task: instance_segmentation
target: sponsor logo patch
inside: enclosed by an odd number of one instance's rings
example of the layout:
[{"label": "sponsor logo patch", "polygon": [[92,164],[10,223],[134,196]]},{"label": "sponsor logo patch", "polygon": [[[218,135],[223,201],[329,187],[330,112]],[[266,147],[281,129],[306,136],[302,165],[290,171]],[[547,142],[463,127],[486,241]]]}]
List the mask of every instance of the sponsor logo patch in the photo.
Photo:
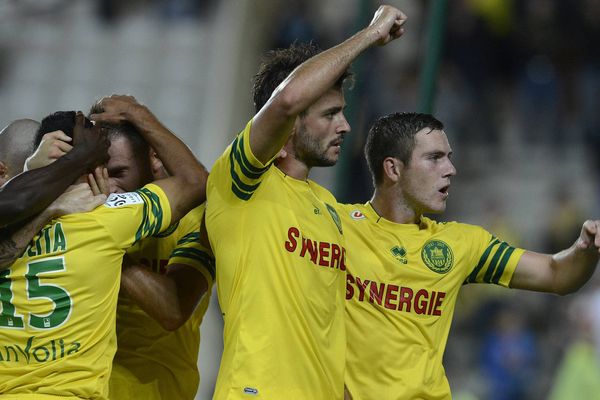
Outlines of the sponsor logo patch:
[{"label": "sponsor logo patch", "polygon": [[259,394],[258,393],[258,389],[250,387],[245,387],[243,390],[244,394],[255,395]]},{"label": "sponsor logo patch", "polygon": [[106,207],[113,208],[117,208],[135,204],[141,204],[144,202],[142,198],[138,193],[134,192],[130,192],[126,193],[111,193],[104,204]]},{"label": "sponsor logo patch", "polygon": [[422,260],[431,271],[441,274],[447,273],[453,267],[454,259],[453,253],[450,247],[444,242],[440,240],[429,240],[424,246],[421,253]]},{"label": "sponsor logo patch", "polygon": [[396,258],[400,263],[404,264],[407,264],[407,253],[405,248],[401,246],[394,246],[394,247],[390,249],[391,253],[395,259]]},{"label": "sponsor logo patch", "polygon": [[357,220],[365,219],[366,217],[362,212],[358,210],[355,210],[351,212],[350,215],[352,219]]}]

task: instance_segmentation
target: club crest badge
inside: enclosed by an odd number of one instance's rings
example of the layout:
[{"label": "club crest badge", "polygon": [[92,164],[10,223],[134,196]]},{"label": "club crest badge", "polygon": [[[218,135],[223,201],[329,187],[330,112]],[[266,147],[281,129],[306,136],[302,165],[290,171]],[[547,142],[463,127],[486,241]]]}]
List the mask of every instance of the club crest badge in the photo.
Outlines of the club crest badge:
[{"label": "club crest badge", "polygon": [[454,263],[454,257],[451,248],[444,242],[440,240],[430,240],[424,244],[421,254],[422,259],[425,264],[430,270],[439,274],[444,274],[450,271]]}]

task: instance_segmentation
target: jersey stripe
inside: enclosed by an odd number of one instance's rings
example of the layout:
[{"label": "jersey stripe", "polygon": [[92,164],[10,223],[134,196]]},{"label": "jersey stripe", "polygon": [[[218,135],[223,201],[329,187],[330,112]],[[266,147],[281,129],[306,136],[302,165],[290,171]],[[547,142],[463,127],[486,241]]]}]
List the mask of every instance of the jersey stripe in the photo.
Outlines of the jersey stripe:
[{"label": "jersey stripe", "polygon": [[256,167],[251,164],[243,150],[244,146],[244,141],[243,136],[238,136],[233,145],[233,151],[235,159],[237,160],[240,167],[241,172],[247,177],[251,179],[257,179],[268,169],[270,165],[260,168]]},{"label": "jersey stripe", "polygon": [[207,253],[198,249],[190,248],[175,248],[169,257],[178,257],[187,258],[201,262],[206,268],[210,274],[214,281],[215,278],[215,267],[214,258]]},{"label": "jersey stripe", "polygon": [[508,246],[505,242],[501,242],[498,248],[495,252],[493,257],[486,271],[483,281],[487,283],[491,283],[492,276],[502,255]]},{"label": "jersey stripe", "polygon": [[472,272],[465,281],[465,283],[472,283],[477,282],[477,277],[480,271],[486,263],[488,257],[494,246],[501,242],[496,238],[492,236],[491,242],[481,257],[477,265]]},{"label": "jersey stripe", "polygon": [[[155,235],[159,233],[162,225],[162,210],[160,207],[160,201],[157,195],[145,188],[142,188],[136,191],[136,192],[145,198],[143,210],[143,217],[135,237],[136,242],[140,240],[141,238]],[[148,208],[150,208],[150,215],[148,212]]]}]

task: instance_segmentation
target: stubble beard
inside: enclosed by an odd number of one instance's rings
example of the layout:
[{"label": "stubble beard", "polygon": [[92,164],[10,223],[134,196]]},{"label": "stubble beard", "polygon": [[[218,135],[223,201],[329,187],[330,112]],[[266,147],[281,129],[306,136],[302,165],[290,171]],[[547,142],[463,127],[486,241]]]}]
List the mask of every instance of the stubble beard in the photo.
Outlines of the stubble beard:
[{"label": "stubble beard", "polygon": [[293,138],[293,143],[297,159],[301,161],[310,168],[315,167],[327,167],[334,166],[337,162],[337,158],[334,159],[327,157],[327,152],[329,148],[327,144],[325,149],[322,149],[320,142],[310,135],[308,133],[305,127],[302,127]]}]

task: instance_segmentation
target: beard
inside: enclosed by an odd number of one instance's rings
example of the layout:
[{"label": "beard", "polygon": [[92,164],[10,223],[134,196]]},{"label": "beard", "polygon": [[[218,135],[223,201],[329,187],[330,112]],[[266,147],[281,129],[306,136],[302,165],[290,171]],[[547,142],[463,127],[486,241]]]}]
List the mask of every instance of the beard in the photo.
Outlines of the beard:
[{"label": "beard", "polygon": [[327,167],[335,165],[337,162],[337,158],[328,157],[327,152],[329,145],[325,145],[312,135],[308,133],[306,128],[303,123],[299,129],[293,136],[292,141],[296,158],[301,161],[310,168],[315,167]]}]

